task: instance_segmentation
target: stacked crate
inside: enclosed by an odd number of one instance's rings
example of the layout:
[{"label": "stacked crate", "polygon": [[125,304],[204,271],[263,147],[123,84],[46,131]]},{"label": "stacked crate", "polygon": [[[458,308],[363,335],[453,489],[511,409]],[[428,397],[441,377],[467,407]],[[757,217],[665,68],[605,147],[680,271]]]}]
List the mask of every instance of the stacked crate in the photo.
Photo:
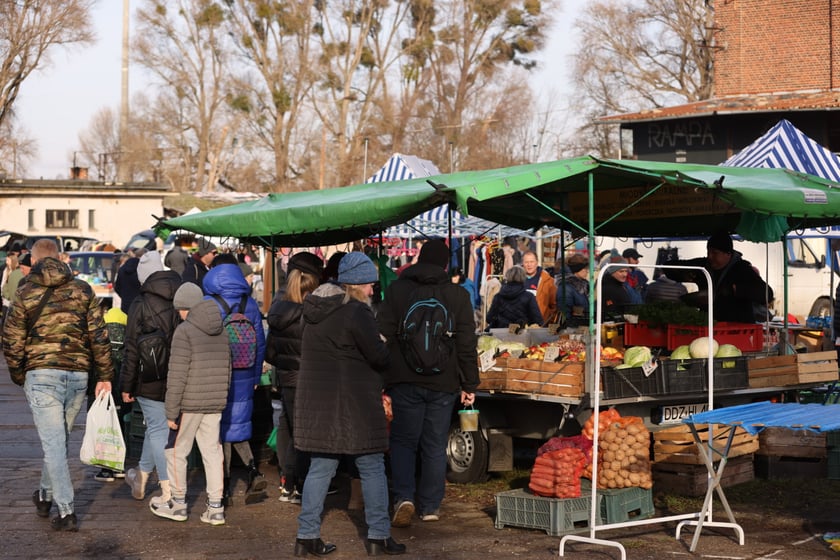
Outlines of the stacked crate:
[{"label": "stacked crate", "polygon": [[[701,496],[705,494],[708,486],[708,471],[703,461],[694,439],[687,425],[682,424],[653,432],[654,446],[654,462],[652,466],[652,474],[655,487],[657,491],[678,493],[689,496]],[[758,437],[750,434],[740,428],[736,428],[736,432],[729,450],[727,462],[721,481],[721,487],[728,487],[755,479],[752,456],[759,448]],[[711,436],[713,448],[723,452],[728,436],[728,427],[714,425],[711,434],[707,426],[696,426],[704,445],[708,445]],[[711,458],[716,465],[722,456],[715,453]]]},{"label": "stacked crate", "polygon": [[807,430],[799,430],[771,427],[763,430],[759,435],[759,449],[756,453],[755,466],[757,477],[770,479],[785,478],[827,478],[827,463],[826,434]]}]

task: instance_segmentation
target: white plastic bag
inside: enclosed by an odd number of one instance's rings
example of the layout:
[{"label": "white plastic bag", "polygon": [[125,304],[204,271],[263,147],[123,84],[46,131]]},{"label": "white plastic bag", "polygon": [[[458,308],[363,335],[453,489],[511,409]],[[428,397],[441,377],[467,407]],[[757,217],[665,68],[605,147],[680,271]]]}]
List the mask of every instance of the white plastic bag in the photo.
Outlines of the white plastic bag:
[{"label": "white plastic bag", "polygon": [[114,400],[110,391],[103,391],[96,399],[87,414],[85,431],[80,453],[80,461],[85,464],[101,466],[112,470],[123,471],[126,449]]}]

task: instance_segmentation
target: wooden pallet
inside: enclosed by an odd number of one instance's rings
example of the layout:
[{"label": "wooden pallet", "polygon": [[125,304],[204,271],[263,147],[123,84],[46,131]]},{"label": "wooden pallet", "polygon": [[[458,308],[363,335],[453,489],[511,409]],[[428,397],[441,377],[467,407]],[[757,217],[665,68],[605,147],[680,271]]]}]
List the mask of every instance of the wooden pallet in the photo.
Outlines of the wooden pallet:
[{"label": "wooden pallet", "polygon": [[759,433],[759,450],[757,454],[770,456],[785,457],[816,458],[825,458],[827,454],[825,433],[819,433],[808,430],[797,430],[774,427],[767,427]]},{"label": "wooden pallet", "polygon": [[[673,463],[664,462],[652,464],[652,474],[655,492],[666,492],[689,496],[703,496],[706,492],[708,485],[708,472],[704,465]],[[752,454],[747,454],[727,460],[721,481],[721,487],[728,487],[753,480],[755,476],[754,467],[754,458]]]},{"label": "wooden pallet", "polygon": [[576,397],[581,396],[583,392],[583,381],[582,372],[578,373],[562,371],[554,373],[521,369],[509,368],[505,387],[505,391]]},{"label": "wooden pallet", "polygon": [[838,380],[838,371],[837,354],[833,351],[802,353],[790,355],[751,359],[748,363],[749,375],[749,383],[751,388],[781,387],[789,385],[830,382]]},{"label": "wooden pallet", "polygon": [[[687,424],[672,427],[656,431],[652,433],[654,441],[654,463],[664,462],[678,464],[686,464],[703,465],[703,460]],[[731,458],[754,453],[759,449],[758,437],[750,434],[741,428],[737,428],[727,457]],[[729,430],[724,426],[716,424],[713,431],[713,448],[723,453],[728,437]],[[701,440],[707,443],[709,439],[709,431],[707,426],[697,426]],[[720,455],[714,454],[713,461],[719,459]]]}]

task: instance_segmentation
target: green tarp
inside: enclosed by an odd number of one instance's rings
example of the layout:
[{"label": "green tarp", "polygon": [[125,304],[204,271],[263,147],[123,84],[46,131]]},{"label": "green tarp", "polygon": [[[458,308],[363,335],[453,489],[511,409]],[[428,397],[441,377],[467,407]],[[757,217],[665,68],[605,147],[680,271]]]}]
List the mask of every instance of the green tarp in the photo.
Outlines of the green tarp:
[{"label": "green tarp", "polygon": [[[301,247],[350,241],[375,234],[387,227],[398,224],[449,200],[464,214],[523,229],[552,225],[581,235],[624,236],[670,236],[707,235],[719,229],[736,230],[743,212],[750,212],[749,227],[755,229],[757,239],[787,222],[788,229],[840,224],[840,185],[819,178],[782,169],[763,169],[623,160],[600,160],[591,156],[490,170],[444,174],[435,177],[286,194],[270,194],[264,199],[164,221],[167,228],[182,229],[213,236],[231,236],[262,245]],[[751,234],[738,230],[748,239]]]}]

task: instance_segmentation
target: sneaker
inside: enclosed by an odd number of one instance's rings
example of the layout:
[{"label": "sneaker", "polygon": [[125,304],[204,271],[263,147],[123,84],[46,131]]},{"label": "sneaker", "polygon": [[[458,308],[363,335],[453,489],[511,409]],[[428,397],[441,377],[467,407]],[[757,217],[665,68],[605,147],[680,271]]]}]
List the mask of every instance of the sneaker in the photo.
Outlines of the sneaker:
[{"label": "sneaker", "polygon": [[327,495],[334,495],[338,493],[338,488],[335,484],[331,484],[328,488]]},{"label": "sneaker", "polygon": [[103,482],[113,482],[115,479],[114,472],[109,469],[101,469],[94,477],[95,480]]},{"label": "sneaker", "polygon": [[440,520],[439,512],[435,511],[436,512],[431,512],[425,513],[420,516],[421,521],[426,522],[436,522]]},{"label": "sneaker", "polygon": [[127,474],[123,471],[113,471],[113,475],[115,479],[125,479]]},{"label": "sneaker", "polygon": [[405,500],[401,500],[395,507],[391,523],[393,527],[409,527],[411,523],[411,520],[415,512],[415,506],[411,501]]},{"label": "sneaker", "polygon": [[207,508],[201,515],[200,520],[205,523],[215,526],[225,524],[224,506],[214,507],[208,504]]},{"label": "sneaker", "polygon": [[52,505],[52,501],[42,500],[40,494],[40,490],[36,490],[33,494],[32,498],[33,502],[36,506],[36,515],[43,518],[48,518],[49,516]]},{"label": "sneaker", "polygon": [[301,498],[301,494],[295,489],[290,492],[287,489],[283,489],[279,498],[279,501],[287,503],[297,504],[301,504],[302,500]]},{"label": "sneaker", "polygon": [[59,531],[77,532],[78,530],[77,518],[73,512],[63,517],[59,516],[54,517],[51,521],[51,525],[54,530]]},{"label": "sneaker", "polygon": [[145,473],[139,469],[131,468],[125,475],[125,482],[130,488],[132,497],[137,500],[142,500],[145,496],[145,489],[147,481],[148,481],[149,473]]},{"label": "sneaker", "polygon": [[158,516],[176,521],[186,521],[188,517],[186,503],[184,502],[176,502],[175,500],[171,499],[163,503],[157,503],[153,498],[150,502],[150,508],[153,513]]}]

